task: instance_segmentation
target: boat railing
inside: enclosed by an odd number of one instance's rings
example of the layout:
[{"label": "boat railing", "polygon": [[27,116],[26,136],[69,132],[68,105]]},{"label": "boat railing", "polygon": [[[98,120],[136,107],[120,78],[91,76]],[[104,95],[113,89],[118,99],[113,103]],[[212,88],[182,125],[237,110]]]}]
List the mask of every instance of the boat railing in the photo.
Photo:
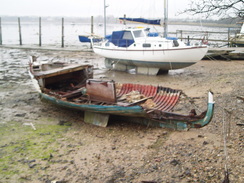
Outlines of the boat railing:
[{"label": "boat railing", "polygon": [[174,32],[168,32],[168,36],[169,35],[176,37],[182,41],[188,42],[192,42],[196,41],[205,42],[209,45],[212,46],[226,45],[229,45],[232,37],[235,37],[238,33],[239,31],[235,29],[231,29],[229,27],[227,31],[200,31],[182,30],[177,30]]}]

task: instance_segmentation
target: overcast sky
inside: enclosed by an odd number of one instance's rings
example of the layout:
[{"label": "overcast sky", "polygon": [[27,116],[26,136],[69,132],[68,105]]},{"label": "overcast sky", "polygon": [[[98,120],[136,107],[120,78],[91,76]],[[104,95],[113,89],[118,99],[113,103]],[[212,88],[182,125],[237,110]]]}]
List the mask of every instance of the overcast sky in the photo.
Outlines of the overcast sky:
[{"label": "overcast sky", "polygon": [[[64,16],[87,17],[101,15],[103,15],[104,0],[0,0],[0,16],[6,15],[11,16]],[[146,17],[150,18],[153,17],[157,18],[159,17],[163,17],[163,8],[164,0],[106,0],[106,4],[109,6],[106,10],[108,16],[113,15],[116,17],[120,17],[125,14],[129,17]],[[190,0],[169,0],[169,18],[174,18],[191,17],[188,15],[184,15],[176,16],[177,12],[181,11],[188,7]]]}]

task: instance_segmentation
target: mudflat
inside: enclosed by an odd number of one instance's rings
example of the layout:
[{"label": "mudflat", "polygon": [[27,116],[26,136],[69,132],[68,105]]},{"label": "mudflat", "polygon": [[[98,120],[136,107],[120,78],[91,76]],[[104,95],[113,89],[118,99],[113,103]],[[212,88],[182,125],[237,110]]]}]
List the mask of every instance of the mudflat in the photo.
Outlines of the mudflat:
[{"label": "mudflat", "polygon": [[[0,183],[25,182],[34,182],[39,183],[57,181],[81,183],[144,182],[170,183],[177,182],[222,182],[225,176],[225,172],[228,168],[230,182],[240,183],[244,182],[243,171],[244,159],[243,155],[244,147],[243,143],[244,135],[243,131],[244,117],[244,61],[203,60],[187,68],[170,72],[166,75],[150,76],[121,72],[104,69],[103,58],[97,56],[91,52],[80,52],[12,49],[0,48]],[[121,120],[113,117],[106,128],[94,126],[83,122],[83,113],[60,108],[40,100],[31,82],[27,69],[30,55],[38,56],[38,60],[76,62],[81,63],[85,62],[95,65],[94,77],[109,79],[124,83],[128,82],[144,84],[159,85],[176,89],[181,89],[190,101],[189,104],[199,112],[205,110],[207,105],[207,94],[208,90],[214,91],[215,109],[214,116],[209,125],[199,129],[191,129],[187,131],[174,131],[167,129],[149,127],[136,124],[129,120]]]}]

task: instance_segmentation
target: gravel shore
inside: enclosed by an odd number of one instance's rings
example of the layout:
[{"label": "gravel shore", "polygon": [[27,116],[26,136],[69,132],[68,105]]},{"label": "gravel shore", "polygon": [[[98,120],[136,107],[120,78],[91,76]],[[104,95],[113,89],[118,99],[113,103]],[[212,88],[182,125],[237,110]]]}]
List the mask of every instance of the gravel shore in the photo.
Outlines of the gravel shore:
[{"label": "gravel shore", "polygon": [[[136,183],[145,182],[168,183],[188,183],[192,182],[203,183],[218,183],[223,181],[225,176],[225,170],[228,169],[230,182],[237,183],[244,183],[244,159],[243,155],[244,149],[243,139],[244,111],[244,61],[203,60],[192,66],[181,70],[170,71],[168,75],[149,76],[105,70],[103,64],[103,58],[97,56],[90,52],[49,51],[45,50],[27,50],[0,48],[0,183],[12,183],[18,182],[50,183],[56,181],[71,183]],[[55,60],[77,62],[88,62],[94,65],[95,69],[94,78],[107,78],[122,82],[130,82],[157,85],[183,90],[186,95],[193,100],[198,111],[205,110],[207,102],[207,90],[214,91],[215,109],[213,120],[205,127],[198,129],[191,129],[187,131],[174,131],[167,129],[149,127],[136,124],[113,117],[106,128],[99,127],[83,123],[83,113],[68,110],[40,101],[38,94],[35,90],[28,75],[27,68],[30,55],[38,56],[40,60]]]}]

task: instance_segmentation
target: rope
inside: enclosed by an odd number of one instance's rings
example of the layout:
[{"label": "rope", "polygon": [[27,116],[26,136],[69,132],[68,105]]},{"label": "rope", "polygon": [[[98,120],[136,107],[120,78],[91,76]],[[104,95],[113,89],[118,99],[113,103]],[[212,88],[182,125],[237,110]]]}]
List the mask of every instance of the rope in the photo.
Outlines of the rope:
[{"label": "rope", "polygon": [[[117,62],[113,61],[111,63],[112,67],[113,67],[113,65],[117,64],[122,60],[120,59],[116,61]],[[111,69],[107,69],[105,73],[109,73],[114,69],[112,68]]]}]

